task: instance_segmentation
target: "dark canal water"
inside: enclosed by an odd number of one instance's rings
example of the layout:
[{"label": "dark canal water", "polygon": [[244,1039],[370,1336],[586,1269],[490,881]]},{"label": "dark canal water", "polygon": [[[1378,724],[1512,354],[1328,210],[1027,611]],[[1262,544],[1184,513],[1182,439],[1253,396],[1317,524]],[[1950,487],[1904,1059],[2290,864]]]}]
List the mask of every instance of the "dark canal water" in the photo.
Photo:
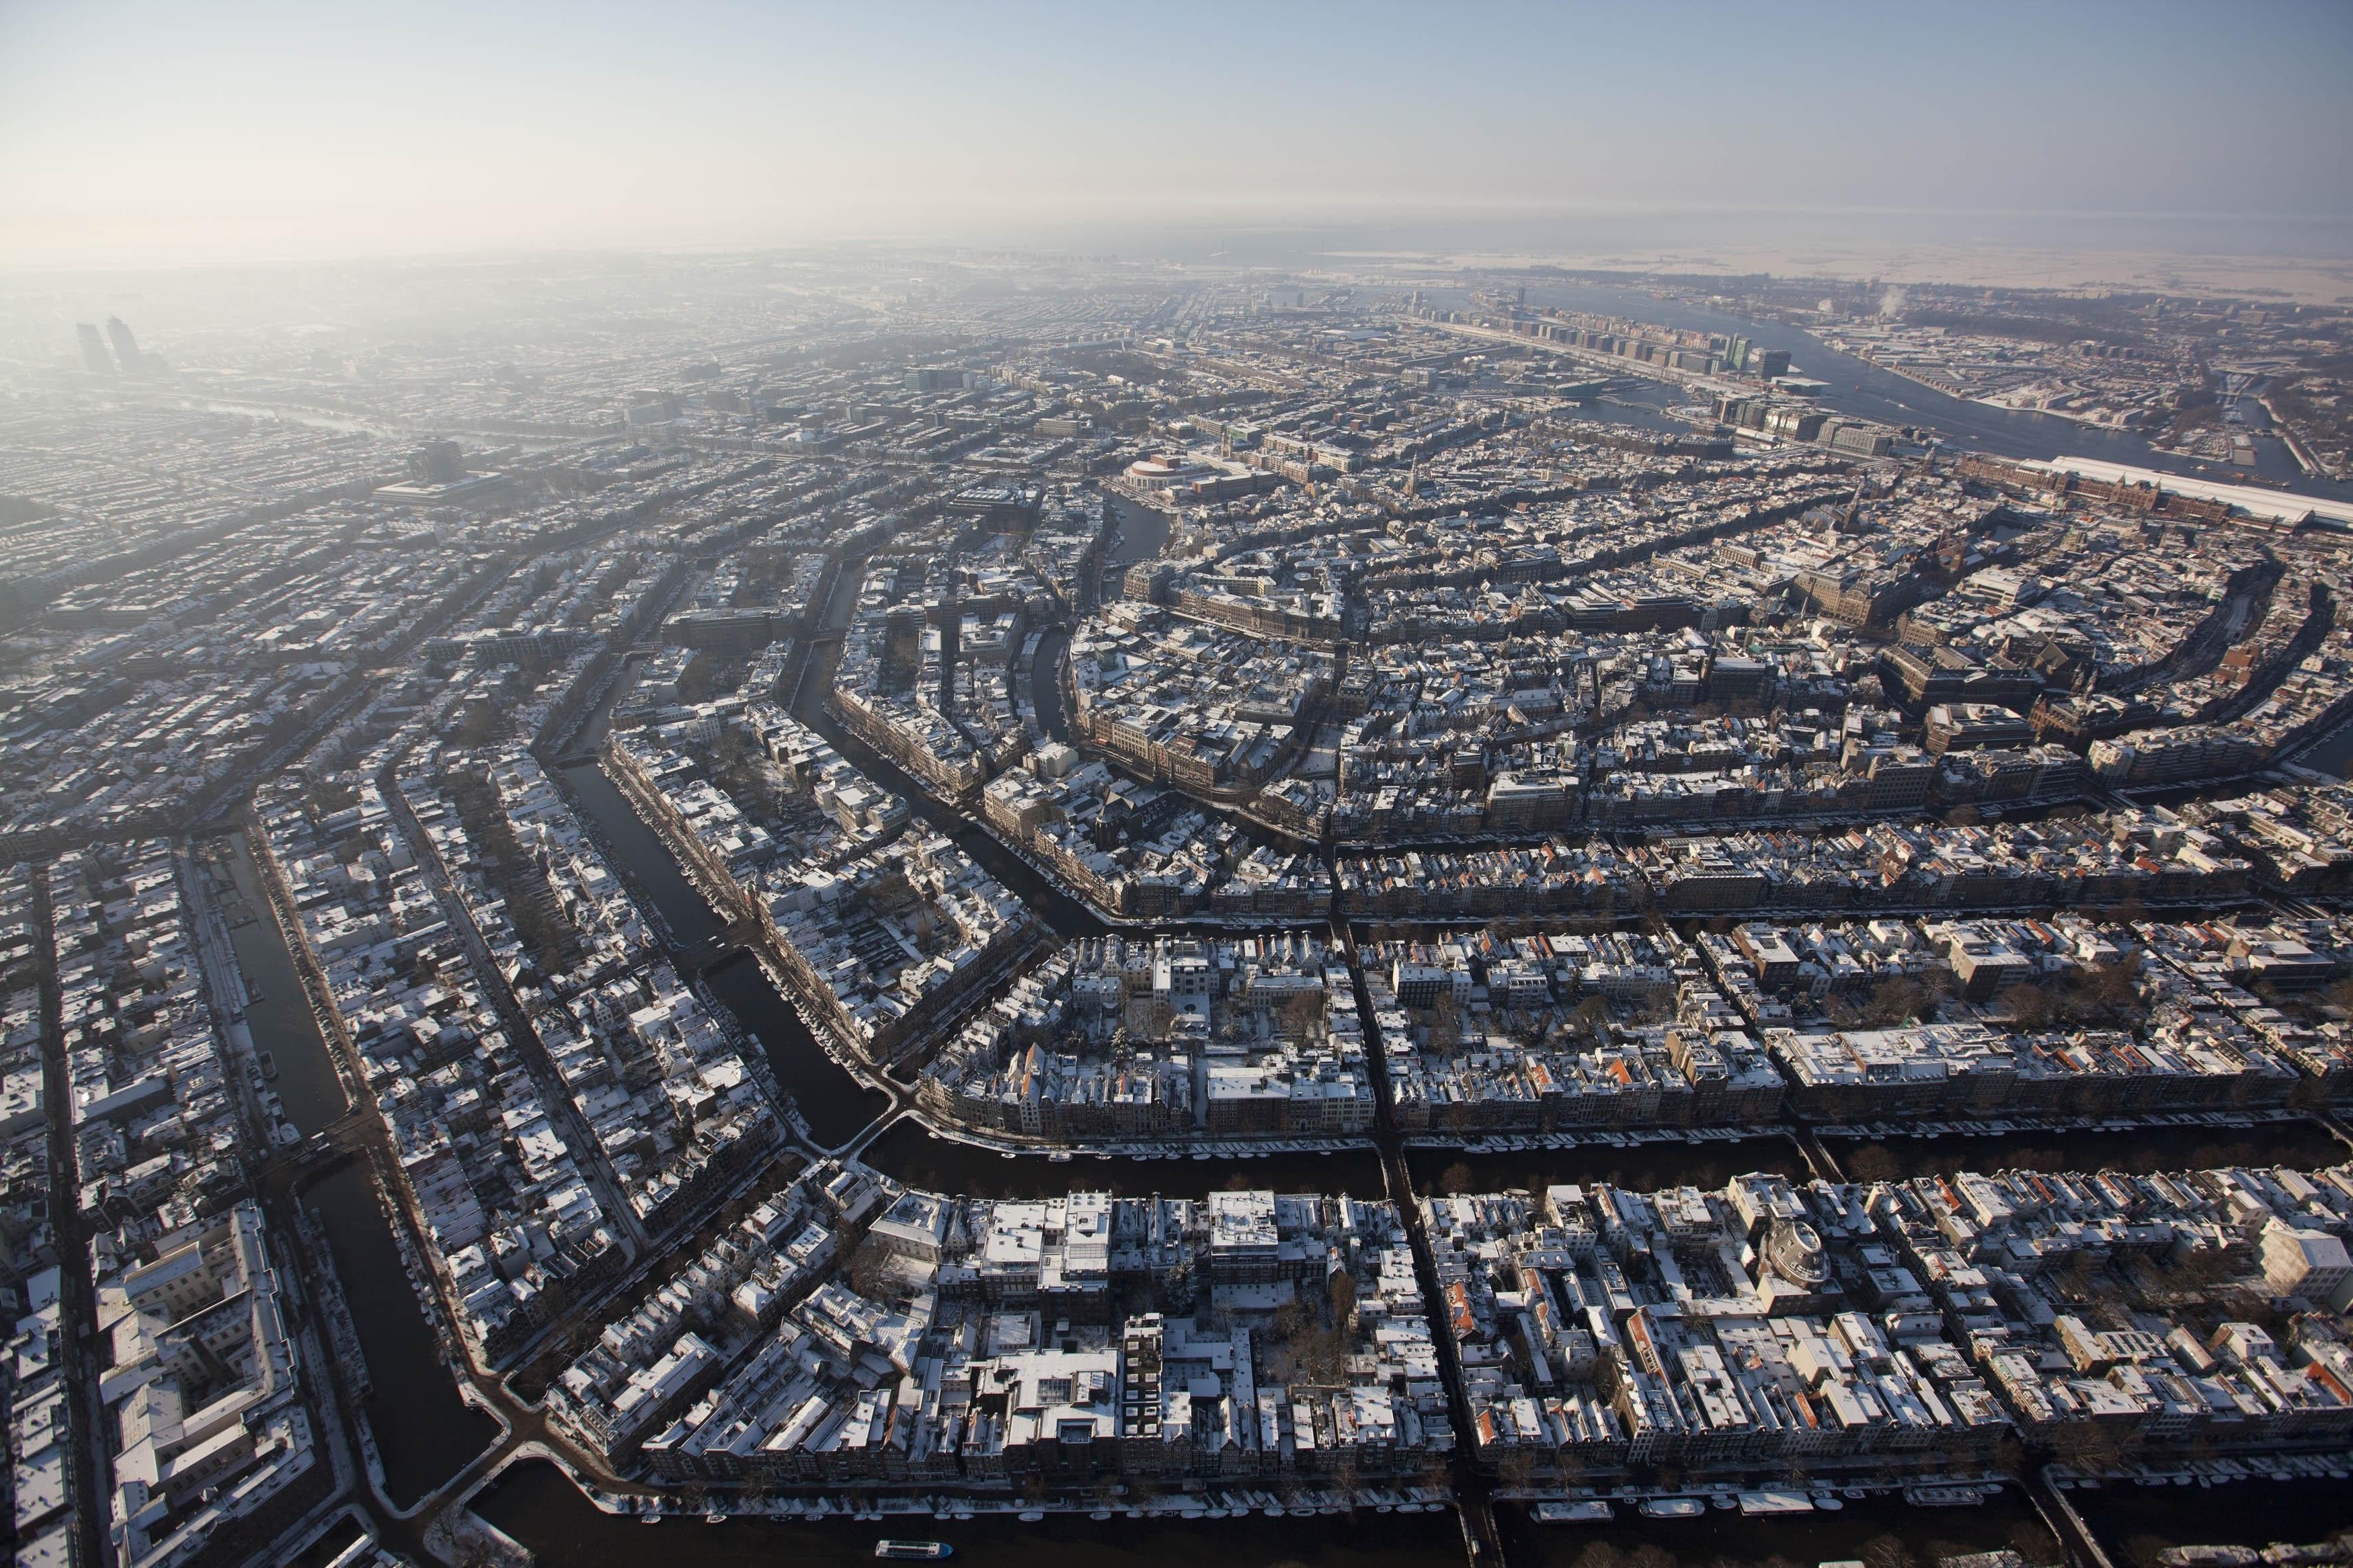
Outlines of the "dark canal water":
[{"label": "dark canal water", "polygon": [[1539,1195],[1549,1185],[1607,1184],[1640,1192],[1680,1185],[1719,1187],[1736,1175],[1757,1172],[1776,1173],[1801,1184],[1811,1175],[1799,1146],[1786,1137],[1770,1136],[1731,1142],[1656,1142],[1627,1147],[1590,1144],[1572,1149],[1493,1153],[1432,1148],[1410,1148],[1406,1155],[1409,1173],[1418,1194],[1441,1190],[1490,1193],[1519,1188]]},{"label": "dark canal water", "polygon": [[887,1535],[945,1541],[955,1549],[955,1562],[976,1568],[1027,1568],[1081,1562],[1107,1568],[1158,1568],[1215,1561],[1226,1568],[1411,1568],[1461,1559],[1461,1532],[1452,1513],[1401,1515],[1363,1511],[1357,1514],[1240,1521],[1090,1520],[1083,1515],[1055,1514],[1030,1524],[1002,1515],[958,1522],[915,1516],[886,1522],[733,1521],[719,1526],[677,1518],[655,1526],[599,1512],[551,1464],[516,1465],[475,1500],[475,1511],[533,1552],[542,1563],[607,1568],[668,1561],[719,1565],[806,1563],[871,1564],[875,1540]]},{"label": "dark canal water", "polygon": [[[780,996],[758,963],[746,957],[723,964],[707,974],[710,988],[761,1045],[781,1086],[794,1096],[818,1142],[829,1148],[847,1141],[887,1108],[886,1097],[863,1088],[828,1057],[800,1018]],[[723,924],[674,863],[665,847],[596,764],[581,764],[563,770],[564,782],[582,808],[594,820],[622,868],[653,903],[680,942],[691,949],[722,934]]]},{"label": "dark canal water", "polygon": [[[385,1464],[386,1490],[404,1507],[446,1481],[496,1437],[496,1424],[461,1401],[403,1268],[402,1260],[364,1163],[351,1161],[303,1191],[300,1198],[320,1215],[374,1386],[364,1405]],[[341,1084],[304,997],[298,971],[269,911],[249,849],[241,836],[229,840],[240,905],[223,910],[233,923],[250,912],[258,917],[231,930],[240,966],[261,998],[248,1012],[258,1047],[271,1051],[280,1070],[275,1087],[292,1122],[306,1134],[335,1120],[347,1108]]]},{"label": "dark canal water", "polygon": [[2353,1159],[2351,1152],[2316,1122],[2299,1121],[2236,1127],[2166,1128],[2143,1131],[2078,1131],[1886,1140],[1825,1139],[1825,1145],[1850,1180],[1884,1180],[1968,1171],[2022,1169],[2056,1172],[2114,1169],[2136,1173],[2245,1165],[2282,1165],[2312,1170]]},{"label": "dark canal water", "polygon": [[997,1198],[1028,1198],[1060,1195],[1073,1191],[1107,1191],[1117,1196],[1200,1197],[1218,1190],[1270,1189],[1282,1193],[1344,1193],[1359,1197],[1378,1198],[1384,1191],[1377,1156],[1372,1149],[1328,1153],[1275,1153],[1255,1158],[1102,1159],[1082,1152],[1060,1163],[1040,1155],[1006,1155],[934,1137],[915,1121],[902,1121],[885,1132],[862,1156],[869,1165],[909,1184],[938,1192]]},{"label": "dark canal water", "polygon": [[2074,1507],[2122,1567],[2158,1568],[2157,1552],[2176,1544],[2221,1544],[2261,1547],[2275,1542],[2309,1544],[2353,1526],[2353,1483],[2331,1479],[2285,1481],[2254,1480],[2229,1487],[2107,1485],[2071,1494]]},{"label": "dark canal water", "polygon": [[[698,1563],[871,1563],[873,1541],[886,1534],[947,1541],[959,1562],[989,1566],[1069,1562],[1159,1568],[1212,1560],[1240,1568],[1368,1568],[1461,1562],[1461,1535],[1451,1514],[1352,1514],[1240,1521],[1101,1521],[1058,1514],[1029,1525],[1003,1516],[959,1522],[916,1517],[891,1522],[733,1521],[716,1527],[681,1518],[651,1527],[596,1511],[551,1465],[519,1464],[475,1500],[475,1510],[547,1562],[614,1568],[688,1554]],[[2010,1549],[2041,1568],[2064,1561],[2061,1546],[2017,1486],[1976,1509],[1914,1509],[1894,1494],[1845,1500],[1842,1510],[1768,1521],[1715,1508],[1693,1521],[1649,1521],[1620,1504],[1617,1521],[1606,1526],[1540,1524],[1514,1504],[1497,1509],[1507,1561],[1523,1568],[1791,1568],[1841,1559],[1924,1565],[1961,1554]],[[2119,1563],[2155,1568],[2155,1552],[2171,1544],[2314,1542],[2353,1521],[2353,1498],[2326,1483],[2250,1483],[2225,1489],[2115,1487],[2075,1494],[2075,1503]]]},{"label": "dark canal water", "polygon": [[2001,1549],[2015,1550],[2033,1564],[2056,1566],[2064,1553],[2020,1487],[2006,1487],[2001,1495],[1975,1508],[1913,1509],[1894,1494],[1844,1500],[1841,1509],[1775,1521],[1745,1517],[1733,1509],[1712,1509],[1703,1516],[1683,1521],[1648,1521],[1622,1504],[1617,1521],[1606,1526],[1538,1523],[1522,1508],[1504,1504],[1496,1510],[1507,1560],[1515,1568],[1670,1568],[1651,1554],[1663,1552],[1673,1563],[1715,1568],[1719,1564],[1772,1564],[1782,1568],[1842,1560],[1932,1564],[1941,1558]]},{"label": "dark canal water", "polygon": [[498,1437],[497,1423],[459,1398],[454,1380],[439,1358],[435,1339],[408,1280],[365,1165],[354,1161],[329,1175],[301,1194],[322,1219],[370,1375],[372,1391],[364,1406],[383,1461],[386,1492],[398,1506],[407,1507],[445,1482]]},{"label": "dark canal water", "polygon": [[270,1086],[281,1098],[288,1118],[306,1137],[341,1116],[348,1106],[342,1084],[321,1041],[295,964],[277,926],[248,846],[241,834],[229,837],[229,866],[237,885],[237,901],[222,900],[223,915],[231,924],[231,941],[249,991],[259,998],[249,1002],[247,1018],[258,1049],[271,1051],[279,1074]]}]

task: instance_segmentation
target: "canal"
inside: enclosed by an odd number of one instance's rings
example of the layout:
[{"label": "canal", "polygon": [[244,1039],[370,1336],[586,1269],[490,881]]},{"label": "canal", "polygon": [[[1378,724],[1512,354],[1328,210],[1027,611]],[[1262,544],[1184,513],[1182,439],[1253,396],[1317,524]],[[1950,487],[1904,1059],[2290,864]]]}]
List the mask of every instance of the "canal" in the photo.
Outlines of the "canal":
[{"label": "canal", "polygon": [[249,845],[241,832],[228,837],[227,863],[234,879],[236,900],[222,900],[222,911],[248,994],[247,1019],[258,1049],[270,1051],[278,1076],[269,1086],[280,1095],[288,1119],[307,1137],[343,1115],[348,1105],[340,1078],[318,1034],[298,969],[278,927]]},{"label": "canal", "polygon": [[[1210,1557],[1238,1568],[1388,1568],[1461,1561],[1461,1538],[1452,1514],[1354,1513],[1240,1521],[1104,1520],[1059,1513],[1028,1524],[1000,1514],[957,1521],[918,1516],[893,1522],[733,1520],[719,1527],[680,1517],[655,1526],[598,1511],[551,1465],[534,1460],[514,1466],[474,1500],[477,1512],[546,1562],[617,1568],[687,1552],[697,1563],[747,1565],[784,1561],[844,1564],[872,1562],[873,1541],[887,1534],[945,1541],[960,1563],[1024,1568],[1041,1560],[1176,1568]],[[1509,1563],[1528,1568],[1780,1568],[1841,1560],[1906,1568],[1968,1554],[2009,1549],[2037,1568],[2055,1568],[2066,1554],[2019,1486],[1975,1508],[1919,1509],[1892,1492],[1843,1500],[1841,1509],[1768,1521],[1718,1508],[1688,1521],[1646,1521],[1620,1502],[1616,1521],[1603,1526],[1539,1524],[1519,1505],[1498,1505],[1497,1522]],[[2256,1482],[2211,1489],[2112,1487],[2073,1496],[2119,1568],[2157,1568],[2156,1554],[2168,1545],[2318,1541],[2353,1521],[2353,1504],[2342,1484]]]},{"label": "canal", "polygon": [[[365,1160],[352,1160],[301,1192],[300,1200],[319,1214],[370,1377],[373,1391],[362,1404],[384,1463],[385,1490],[396,1505],[407,1506],[440,1486],[496,1437],[496,1423],[461,1400],[454,1379],[440,1360],[431,1327],[413,1290]],[[270,1051],[280,1071],[274,1084],[293,1123],[307,1135],[334,1121],[347,1109],[340,1080],[305,997],[298,969],[272,916],[248,843],[238,834],[227,841],[237,899],[223,908],[249,987],[261,994],[247,1015],[258,1047]]]},{"label": "canal", "polygon": [[2010,1169],[2053,1172],[2082,1172],[2106,1169],[2136,1173],[2249,1165],[2316,1169],[2347,1162],[2353,1152],[2316,1121],[2298,1120],[2233,1126],[2165,1127],[2126,1130],[2073,1130],[1871,1140],[1826,1138],[1823,1143],[1844,1174],[1853,1181],[1895,1180],[1967,1171],[1990,1172]]},{"label": "canal", "polygon": [[1384,1191],[1379,1162],[1373,1148],[1328,1153],[1271,1153],[1255,1157],[1140,1159],[1078,1153],[1060,1163],[1042,1155],[1008,1155],[932,1136],[919,1122],[903,1119],[877,1140],[862,1156],[868,1165],[909,1185],[950,1194],[1015,1199],[1059,1196],[1072,1191],[1105,1191],[1115,1196],[1201,1197],[1217,1190],[1270,1189],[1282,1193],[1343,1193],[1364,1198],[1379,1198]]},{"label": "canal", "polygon": [[1910,1506],[1897,1493],[1843,1500],[1841,1510],[1780,1518],[1745,1517],[1735,1509],[1714,1508],[1690,1520],[1652,1521],[1620,1503],[1614,1521],[1605,1525],[1546,1524],[1535,1521],[1522,1506],[1498,1505],[1496,1517],[1507,1563],[1517,1568],[1656,1568],[1758,1564],[1783,1567],[1856,1560],[1882,1568],[1926,1568],[1946,1558],[2000,1550],[2013,1550],[2037,1568],[2056,1568],[2065,1554],[2021,1488],[2006,1485],[1999,1496],[1974,1508],[1925,1509]]},{"label": "canal", "polygon": [[2274,1542],[2306,1545],[2353,1526],[2353,1485],[2340,1477],[2323,1479],[2254,1480],[2229,1486],[2107,1484],[2071,1493],[2073,1505],[2122,1568],[2159,1568],[2157,1554],[2169,1546],[2186,1544],[2241,1545],[2260,1548]]},{"label": "canal", "polygon": [[[827,1148],[847,1142],[888,1107],[887,1097],[863,1087],[827,1055],[799,1016],[785,1002],[761,966],[746,954],[723,963],[707,973],[708,987],[760,1045],[781,1088],[793,1096],[817,1142]],[[691,950],[723,935],[725,927],[677,866],[667,848],[595,763],[584,763],[562,770],[563,780],[632,883],[651,901],[681,945]]]},{"label": "canal", "polygon": [[370,1374],[371,1393],[362,1404],[384,1465],[385,1494],[396,1507],[408,1507],[446,1482],[499,1436],[495,1420],[462,1401],[407,1278],[365,1162],[353,1161],[305,1190],[301,1200],[318,1213]]},{"label": "canal", "polygon": [[888,1535],[941,1540],[954,1548],[955,1563],[976,1568],[1035,1568],[1040,1563],[1082,1561],[1110,1568],[1187,1568],[1211,1556],[1226,1568],[1412,1568],[1461,1559],[1461,1534],[1452,1513],[1381,1514],[1368,1510],[1351,1514],[1222,1521],[1167,1519],[1092,1521],[1083,1515],[1056,1514],[1026,1524],[1007,1514],[945,1521],[921,1515],[888,1522],[736,1520],[713,1527],[692,1518],[672,1519],[655,1526],[598,1511],[552,1465],[538,1461],[515,1465],[474,1500],[474,1510],[533,1552],[539,1562],[577,1568],[624,1568],[680,1555],[716,1568],[778,1563],[871,1564],[876,1539]]},{"label": "canal", "polygon": [[1773,1173],[1800,1184],[1812,1175],[1798,1145],[1786,1136],[1774,1135],[1737,1140],[1662,1141],[1620,1146],[1592,1142],[1567,1149],[1495,1152],[1409,1146],[1405,1160],[1416,1193],[1525,1191],[1536,1195],[1554,1184],[1609,1184],[1643,1193],[1683,1184],[1716,1189],[1741,1173]]}]

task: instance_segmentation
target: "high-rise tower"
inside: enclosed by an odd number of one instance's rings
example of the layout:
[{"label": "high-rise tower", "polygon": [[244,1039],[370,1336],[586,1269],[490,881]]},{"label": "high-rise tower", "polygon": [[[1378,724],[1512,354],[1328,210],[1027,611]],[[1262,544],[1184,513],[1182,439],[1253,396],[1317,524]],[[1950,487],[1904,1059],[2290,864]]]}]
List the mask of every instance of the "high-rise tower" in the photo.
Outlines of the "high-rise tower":
[{"label": "high-rise tower", "polygon": [[106,324],[106,331],[123,373],[129,374],[141,374],[145,368],[143,359],[131,329],[119,316],[111,316]]},{"label": "high-rise tower", "polygon": [[84,322],[77,325],[77,333],[86,369],[93,374],[111,375],[115,369],[99,329],[95,324]]}]

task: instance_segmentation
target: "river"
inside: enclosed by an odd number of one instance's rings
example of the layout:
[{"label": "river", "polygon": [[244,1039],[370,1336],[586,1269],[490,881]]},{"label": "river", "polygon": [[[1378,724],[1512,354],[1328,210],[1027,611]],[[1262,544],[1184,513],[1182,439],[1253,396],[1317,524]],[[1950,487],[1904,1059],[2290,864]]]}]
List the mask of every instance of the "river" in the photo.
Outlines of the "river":
[{"label": "river", "polygon": [[[1543,284],[1526,290],[1530,305],[1609,314],[1675,328],[1742,334],[1758,346],[1788,351],[1794,370],[1829,384],[1820,402],[1836,411],[1895,426],[1925,424],[1959,446],[2002,457],[2040,459],[2073,456],[2176,472],[2224,483],[2244,483],[2244,472],[2212,464],[2200,475],[2192,460],[2157,450],[2137,433],[2095,427],[2040,412],[1999,409],[1948,395],[1833,348],[1802,329],[1778,322],[1756,321],[1681,299],[1659,297],[1648,289],[1595,284]],[[2284,481],[2295,492],[2342,500],[2348,488],[2305,477],[2282,442],[2268,434],[2267,422],[2250,422],[2258,436],[2256,477]]]}]

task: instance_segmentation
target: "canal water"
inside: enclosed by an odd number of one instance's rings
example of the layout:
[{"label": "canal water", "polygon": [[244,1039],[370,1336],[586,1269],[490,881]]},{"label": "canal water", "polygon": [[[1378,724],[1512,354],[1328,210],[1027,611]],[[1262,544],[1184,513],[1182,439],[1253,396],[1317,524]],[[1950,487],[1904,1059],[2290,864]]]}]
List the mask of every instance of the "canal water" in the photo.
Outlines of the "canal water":
[{"label": "canal water", "polygon": [[535,1461],[515,1465],[474,1500],[475,1511],[535,1553],[538,1562],[576,1568],[619,1568],[673,1559],[725,1568],[780,1563],[871,1564],[875,1541],[885,1536],[944,1541],[954,1548],[954,1562],[975,1568],[1026,1568],[1080,1562],[1106,1568],[1188,1568],[1209,1558],[1230,1568],[1423,1568],[1461,1558],[1460,1527],[1451,1512],[1403,1515],[1374,1512],[1237,1521],[1090,1520],[1083,1515],[1054,1514],[1029,1524],[1001,1514],[956,1522],[918,1516],[881,1522],[734,1520],[716,1527],[688,1517],[652,1525],[597,1511],[551,1464]]},{"label": "canal water", "polygon": [[1621,1147],[1592,1142],[1569,1149],[1509,1152],[1472,1152],[1442,1148],[1409,1148],[1405,1160],[1417,1194],[1446,1190],[1482,1193],[1520,1189],[1539,1195],[1548,1185],[1605,1184],[1644,1193],[1683,1184],[1716,1189],[1736,1175],[1759,1172],[1777,1173],[1800,1184],[1811,1177],[1804,1156],[1793,1141],[1778,1135],[1733,1141],[1664,1141]]},{"label": "canal water", "polygon": [[[448,1480],[496,1437],[496,1423],[461,1400],[413,1290],[364,1162],[350,1161],[302,1192],[299,1199],[319,1214],[374,1387],[364,1405],[385,1466],[386,1492],[404,1507]],[[259,918],[232,927],[232,938],[249,984],[262,995],[248,1011],[258,1047],[271,1051],[280,1071],[276,1083],[290,1120],[307,1135],[338,1118],[347,1108],[340,1082],[302,992],[299,973],[269,910],[249,847],[240,835],[228,841],[239,902],[223,908],[232,923],[250,912]]]},{"label": "canal water", "polygon": [[2262,1547],[2276,1542],[2306,1545],[2353,1527],[2353,1484],[2335,1479],[2256,1480],[2223,1487],[2179,1486],[2153,1487],[2111,1483],[2071,1493],[2072,1503],[2121,1568],[2158,1568],[2157,1553],[2173,1545],[2211,1544]]},{"label": "canal water", "polygon": [[1106,564],[1118,572],[1135,563],[1158,557],[1169,535],[1171,521],[1168,514],[1123,495],[1106,493],[1106,504],[1117,522],[1118,531]]},{"label": "canal water", "polygon": [[2353,1152],[2318,1123],[2301,1120],[2233,1127],[2199,1127],[2114,1131],[2075,1131],[1879,1140],[1824,1139],[1824,1144],[1844,1174],[1855,1181],[1891,1180],[1968,1171],[2028,1170],[2063,1172],[2112,1169],[2135,1173],[2252,1165],[2316,1169],[2353,1160]]},{"label": "canal water", "polygon": [[442,1485],[497,1438],[498,1426],[489,1415],[465,1404],[438,1353],[435,1338],[407,1279],[365,1163],[354,1160],[303,1192],[301,1198],[321,1217],[373,1385],[364,1406],[384,1464],[385,1491],[396,1506],[407,1507]]},{"label": "canal water", "polygon": [[[711,991],[760,1044],[781,1087],[793,1096],[818,1144],[829,1148],[848,1141],[888,1107],[887,1097],[864,1088],[828,1056],[800,1017],[781,997],[760,965],[746,955],[718,965],[705,976]],[[680,942],[691,950],[721,935],[724,926],[671,858],[668,849],[596,764],[582,764],[562,770],[564,781],[634,884],[651,900]]]},{"label": "canal water", "polygon": [[222,900],[222,915],[231,924],[230,937],[251,997],[246,1016],[258,1049],[270,1051],[279,1074],[269,1086],[280,1095],[289,1119],[306,1137],[335,1120],[348,1109],[342,1083],[322,1042],[295,963],[278,929],[259,870],[243,834],[227,839],[237,893],[236,900]]},{"label": "canal water", "polygon": [[1218,1190],[1272,1190],[1282,1193],[1343,1193],[1363,1198],[1379,1198],[1385,1193],[1377,1153],[1371,1148],[1322,1154],[1270,1152],[1266,1156],[1166,1159],[1102,1158],[1082,1152],[1060,1163],[1042,1155],[1008,1155],[932,1136],[919,1122],[902,1119],[869,1147],[862,1158],[868,1165],[911,1186],[957,1195],[1021,1199],[1057,1196],[1074,1191],[1104,1191],[1117,1196],[1201,1197]]},{"label": "canal water", "polygon": [[2065,1559],[2059,1542],[2019,1487],[2007,1485],[2000,1495],[1975,1508],[1919,1509],[1893,1493],[1844,1500],[1841,1510],[1773,1519],[1744,1517],[1736,1509],[1715,1509],[1690,1520],[1655,1521],[1641,1518],[1630,1505],[1619,1504],[1617,1520],[1609,1525],[1539,1524],[1519,1505],[1498,1505],[1497,1520],[1507,1562],[1516,1568],[1658,1568],[1759,1564],[1781,1568],[1807,1568],[1820,1563],[1860,1560],[1881,1568],[1929,1568],[1940,1559],[2002,1549],[2014,1550],[2037,1568],[2054,1568]]},{"label": "canal water", "polygon": [[[712,1565],[871,1563],[873,1541],[886,1534],[949,1542],[959,1563],[1028,1568],[1041,1561],[1176,1568],[1209,1558],[1240,1568],[1388,1568],[1461,1561],[1461,1541],[1451,1513],[1405,1515],[1364,1511],[1303,1518],[1195,1521],[1092,1520],[1061,1513],[1028,1524],[1000,1515],[957,1522],[916,1517],[885,1522],[732,1521],[717,1527],[682,1517],[654,1526],[597,1511],[550,1464],[517,1464],[475,1499],[475,1511],[548,1563],[616,1568],[685,1553]],[[1610,1525],[1542,1525],[1516,1504],[1498,1505],[1497,1521],[1508,1562],[1528,1568],[1788,1568],[1852,1559],[1892,1568],[1926,1568],[1946,1558],[2007,1548],[2039,1568],[2054,1568],[2065,1554],[2019,1486],[1976,1508],[1915,1509],[1894,1493],[1845,1500],[1841,1510],[1767,1521],[1716,1508],[1692,1521],[1647,1521],[1621,1503]],[[2254,1482],[2222,1489],[2109,1487],[2074,1494],[2074,1502],[2120,1567],[2156,1568],[2156,1552],[2172,1544],[2315,1542],[2353,1521],[2353,1501],[2341,1485]]]}]

